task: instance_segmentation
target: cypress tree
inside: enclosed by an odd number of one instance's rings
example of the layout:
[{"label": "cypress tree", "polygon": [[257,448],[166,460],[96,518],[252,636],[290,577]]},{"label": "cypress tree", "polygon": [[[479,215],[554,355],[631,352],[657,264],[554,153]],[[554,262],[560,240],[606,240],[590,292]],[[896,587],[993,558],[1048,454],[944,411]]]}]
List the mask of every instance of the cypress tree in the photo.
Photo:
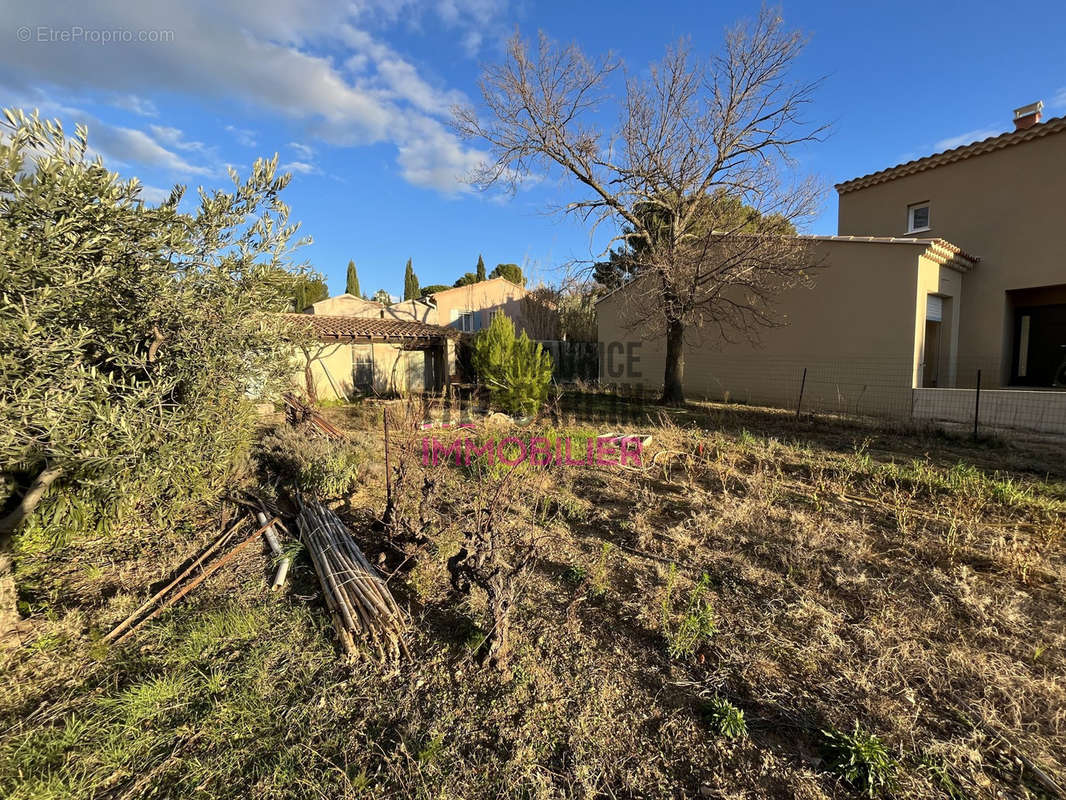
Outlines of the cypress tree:
[{"label": "cypress tree", "polygon": [[486,281],[486,270],[484,262],[483,257],[479,254],[476,270],[477,281]]},{"label": "cypress tree", "polygon": [[359,281],[354,260],[349,260],[347,270],[346,293],[350,294],[356,297],[360,297],[360,292]]},{"label": "cypress tree", "polygon": [[417,299],[420,295],[419,281],[412,268],[412,260],[408,259],[406,266],[404,281],[404,300]]}]

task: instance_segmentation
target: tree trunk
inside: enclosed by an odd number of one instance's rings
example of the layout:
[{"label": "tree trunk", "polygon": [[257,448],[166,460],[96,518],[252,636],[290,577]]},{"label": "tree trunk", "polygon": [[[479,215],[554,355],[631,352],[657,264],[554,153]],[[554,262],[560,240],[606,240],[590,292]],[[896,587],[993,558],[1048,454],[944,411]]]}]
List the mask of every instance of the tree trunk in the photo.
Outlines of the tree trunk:
[{"label": "tree trunk", "polygon": [[60,468],[46,468],[40,473],[27,490],[17,507],[0,520],[0,644],[5,643],[9,637],[16,637],[19,620],[16,604],[17,597],[13,573],[12,539],[14,531],[19,525],[34,509],[52,483],[63,474]]},{"label": "tree trunk", "polygon": [[18,525],[32,512],[50,485],[63,474],[60,468],[45,468],[34,480],[27,490],[18,506],[0,520],[0,553],[9,550],[11,537]]},{"label": "tree trunk", "polygon": [[498,672],[502,682],[508,682],[512,676],[509,664],[511,647],[510,614],[514,599],[514,577],[506,572],[499,566],[484,584],[487,590],[490,618],[492,626],[484,644],[485,649],[482,658],[482,663],[490,666]]},{"label": "tree trunk", "polygon": [[683,346],[684,342],[684,324],[679,320],[673,320],[668,323],[663,394],[661,400],[663,404],[673,406],[682,406],[685,402],[683,386],[684,360]]},{"label": "tree trunk", "polygon": [[0,546],[6,549],[0,549],[0,648],[4,647],[10,641],[17,641],[20,618],[17,611],[17,596],[13,573],[13,566],[11,554],[4,544]]},{"label": "tree trunk", "polygon": [[316,404],[318,399],[313,376],[312,361],[308,360],[305,367],[304,374],[307,394],[311,404]]}]

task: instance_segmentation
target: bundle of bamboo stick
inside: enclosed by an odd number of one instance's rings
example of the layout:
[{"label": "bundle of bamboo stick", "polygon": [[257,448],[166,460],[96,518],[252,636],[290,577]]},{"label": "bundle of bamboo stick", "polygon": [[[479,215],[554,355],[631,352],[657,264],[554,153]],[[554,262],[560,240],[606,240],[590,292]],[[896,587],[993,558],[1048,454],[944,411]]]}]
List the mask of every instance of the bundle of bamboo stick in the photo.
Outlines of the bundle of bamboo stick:
[{"label": "bundle of bamboo stick", "polygon": [[341,645],[347,654],[356,655],[355,638],[360,638],[372,645],[382,662],[388,657],[399,658],[400,653],[410,656],[402,637],[406,626],[405,618],[378,572],[368,562],[339,518],[329,509],[317,502],[300,498],[297,522],[301,537],[313,563]]}]

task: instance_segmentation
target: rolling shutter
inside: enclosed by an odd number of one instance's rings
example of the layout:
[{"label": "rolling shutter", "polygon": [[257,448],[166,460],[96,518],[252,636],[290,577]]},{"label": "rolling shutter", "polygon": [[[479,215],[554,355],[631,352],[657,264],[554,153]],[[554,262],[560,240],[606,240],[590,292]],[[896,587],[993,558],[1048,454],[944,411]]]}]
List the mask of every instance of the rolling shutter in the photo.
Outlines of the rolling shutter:
[{"label": "rolling shutter", "polygon": [[941,322],[943,317],[943,298],[933,295],[927,295],[927,301],[926,320],[929,321]]}]

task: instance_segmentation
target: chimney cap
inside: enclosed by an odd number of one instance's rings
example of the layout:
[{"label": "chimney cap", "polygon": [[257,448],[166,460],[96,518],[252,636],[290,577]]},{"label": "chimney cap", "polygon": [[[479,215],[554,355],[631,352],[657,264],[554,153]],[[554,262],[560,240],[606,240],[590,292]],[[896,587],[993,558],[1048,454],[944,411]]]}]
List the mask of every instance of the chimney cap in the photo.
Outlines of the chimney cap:
[{"label": "chimney cap", "polygon": [[1014,110],[1014,119],[1017,120],[1021,118],[1040,113],[1042,110],[1044,105],[1043,101],[1039,101],[1023,106]]}]

